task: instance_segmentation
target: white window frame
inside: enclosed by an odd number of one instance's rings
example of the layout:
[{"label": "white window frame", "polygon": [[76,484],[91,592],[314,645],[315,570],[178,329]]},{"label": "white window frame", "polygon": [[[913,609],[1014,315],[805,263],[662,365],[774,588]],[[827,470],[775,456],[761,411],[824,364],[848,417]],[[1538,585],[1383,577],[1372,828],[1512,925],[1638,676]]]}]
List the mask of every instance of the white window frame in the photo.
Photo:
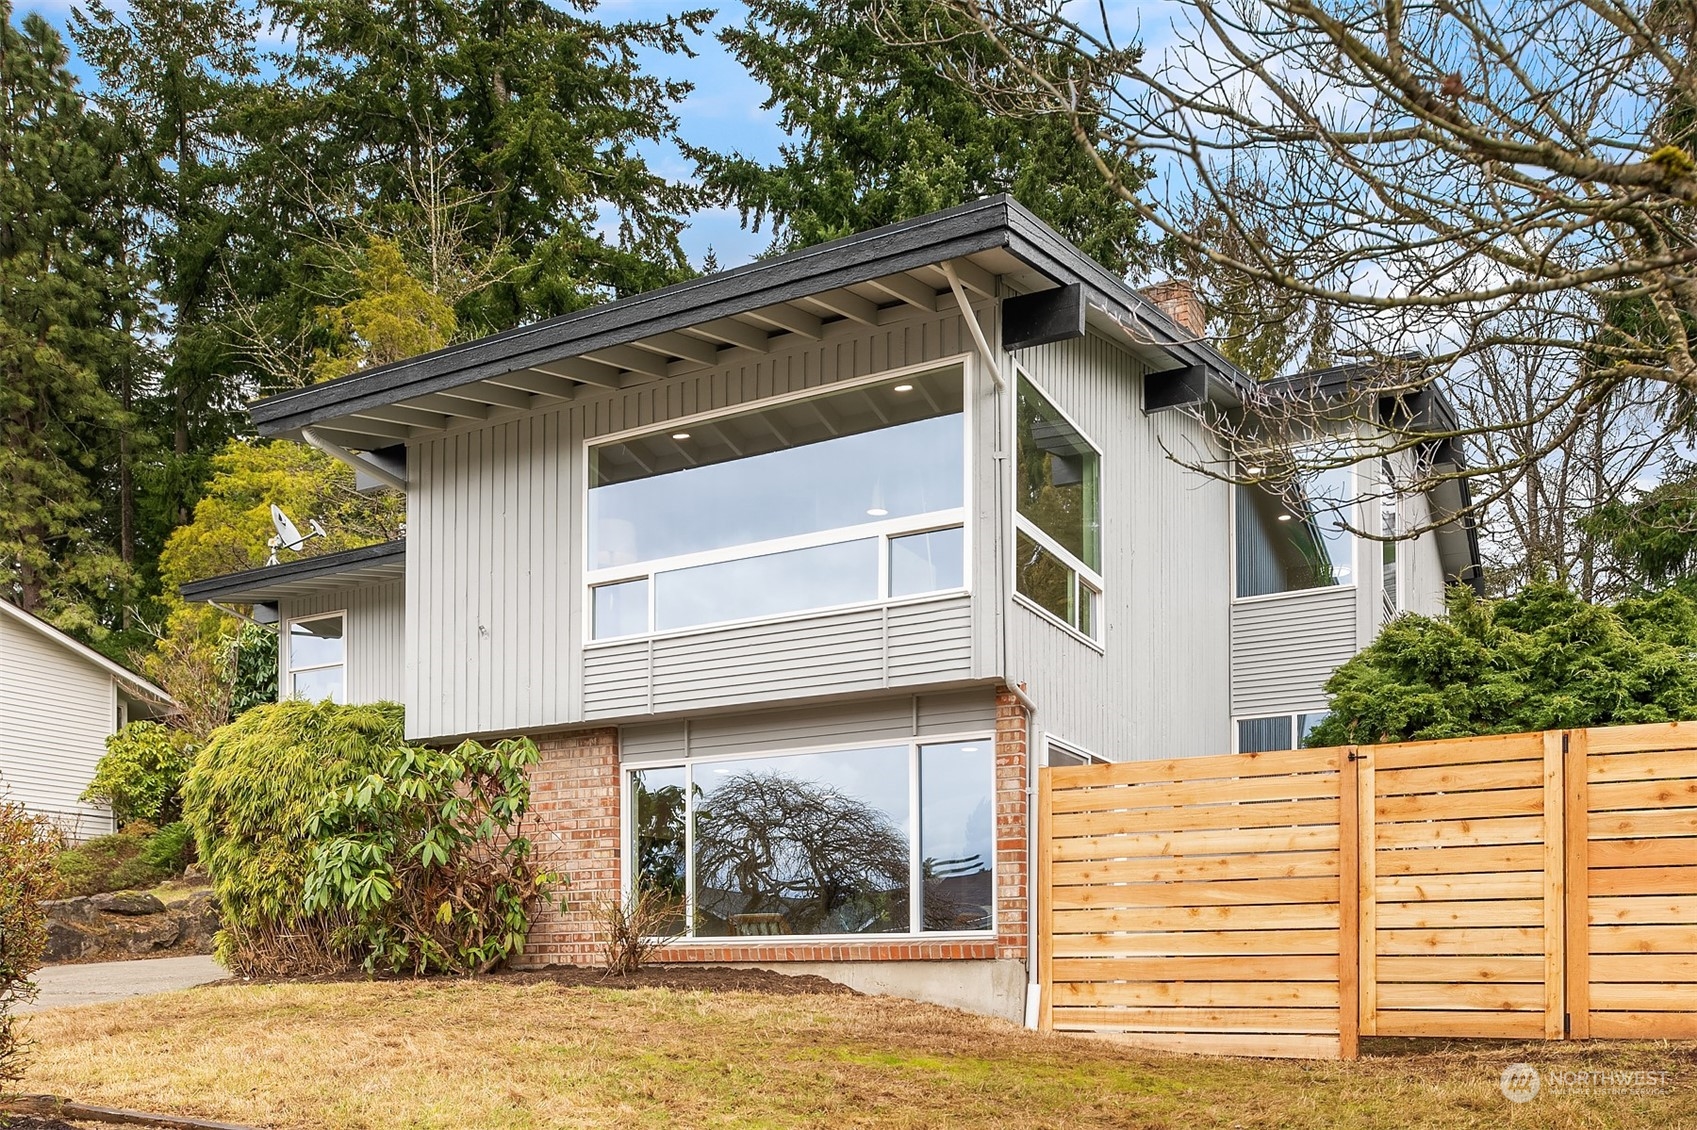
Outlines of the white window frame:
[{"label": "white window frame", "polygon": [[1042,765],[1046,767],[1054,767],[1053,753],[1059,752],[1064,755],[1081,759],[1085,765],[1094,765],[1111,764],[1107,759],[1086,750],[1075,743],[1045,735],[1043,744],[1044,750]]},{"label": "white window frame", "polygon": [[[861,608],[891,607],[971,594],[974,530],[968,516],[973,512],[974,390],[978,382],[977,359],[973,354],[959,354],[929,362],[885,370],[865,377],[839,381],[588,438],[580,445],[580,539],[584,580],[581,587],[582,645],[587,648],[687,635],[745,625],[779,622]],[[908,377],[941,372],[958,368],[963,391],[962,506],[908,517],[680,555],[627,565],[594,569],[589,559],[589,513],[590,469],[593,450],[664,430],[679,430]],[[664,630],[654,628],[657,573],[875,538],[879,541],[878,596],[869,600],[823,605],[780,613],[715,621]],[[891,539],[959,527],[963,533],[962,585],[898,598],[889,595]],[[594,636],[594,600],[597,587],[643,579],[647,579],[647,630],[615,636]]]},{"label": "white window frame", "polygon": [[[333,668],[342,668],[342,702],[346,702],[348,695],[348,621],[346,608],[327,612],[315,613],[289,618],[285,623],[282,635],[285,651],[285,661],[283,665],[283,686],[279,688],[280,696],[284,701],[297,700],[294,677],[297,672],[327,670]],[[292,639],[293,625],[329,619],[339,619],[342,626],[342,659],[336,663],[312,664],[297,666],[294,662]]]},{"label": "white window frame", "polygon": [[[1031,385],[1044,400],[1091,449],[1098,459],[1097,514],[1098,538],[1105,534],[1106,501],[1103,497],[1106,481],[1102,466],[1105,457],[1102,447],[1065,410],[1054,396],[1022,366],[1016,363],[1012,368],[1016,377],[1008,400],[1012,417],[1008,434],[1013,437],[1008,473],[1013,477],[1008,494],[1012,516],[1012,532],[1006,552],[1009,590],[1015,602],[1099,651],[1103,651],[1103,618],[1105,583],[1102,573],[1089,567],[1021,514],[1013,487],[1018,482],[1018,381],[1022,379]],[[1074,572],[1076,587],[1089,589],[1094,598],[1090,632],[1086,632],[1058,616],[1018,590],[1018,534],[1025,534]]]},{"label": "white window frame", "polygon": [[1302,739],[1298,721],[1302,716],[1315,715],[1325,716],[1331,712],[1326,705],[1303,708],[1292,710],[1281,710],[1233,716],[1231,728],[1233,753],[1242,753],[1240,723],[1248,721],[1258,721],[1285,717],[1290,723],[1290,730],[1293,750],[1304,748],[1300,743]]},{"label": "white window frame", "polygon": [[860,943],[967,940],[980,941],[994,938],[1001,923],[1000,870],[993,818],[989,863],[992,898],[991,926],[979,931],[923,931],[923,899],[914,897],[922,885],[920,746],[981,743],[990,749],[989,803],[994,817],[997,790],[993,733],[983,731],[906,737],[745,752],[656,759],[622,763],[620,836],[621,894],[628,902],[635,888],[635,803],[634,772],[682,768],[685,772],[685,921],[692,930],[695,916],[694,864],[693,774],[695,766],[815,754],[842,753],[906,746],[908,750],[910,920],[907,932],[832,934],[682,936],[668,940],[668,944],[713,946]]},{"label": "white window frame", "polygon": [[[1232,501],[1229,528],[1230,582],[1231,600],[1233,604],[1243,604],[1308,597],[1344,589],[1357,589],[1360,583],[1360,545],[1363,539],[1352,530],[1347,531],[1351,542],[1350,577],[1347,582],[1307,589],[1296,589],[1245,597],[1237,595],[1237,551],[1238,509],[1243,491],[1250,488],[1234,481],[1231,485]],[[1359,494],[1361,478],[1358,463],[1342,468],[1350,474],[1349,524],[1361,529],[1362,500]],[[1242,477],[1238,462],[1233,463],[1234,477]],[[1250,717],[1266,717],[1271,715],[1256,715]]]}]

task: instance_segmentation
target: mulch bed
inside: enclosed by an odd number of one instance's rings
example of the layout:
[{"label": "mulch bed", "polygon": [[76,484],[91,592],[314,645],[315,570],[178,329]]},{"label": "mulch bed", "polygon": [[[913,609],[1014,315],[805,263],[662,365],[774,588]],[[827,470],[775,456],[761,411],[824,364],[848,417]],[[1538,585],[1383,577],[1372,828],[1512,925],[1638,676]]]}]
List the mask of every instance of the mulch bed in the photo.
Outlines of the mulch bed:
[{"label": "mulch bed", "polygon": [[[815,995],[861,996],[851,988],[811,974],[794,975],[761,969],[680,964],[647,966],[630,975],[611,975],[602,967],[551,966],[535,971],[499,971],[477,979],[505,983],[529,984],[550,983],[569,988],[597,988],[623,990],[658,988],[687,991],[722,992],[755,992],[786,996]],[[254,977],[249,983],[283,984],[288,983],[346,983],[372,981],[458,980],[448,976],[417,978],[404,974],[366,974],[360,971],[306,976]]]}]

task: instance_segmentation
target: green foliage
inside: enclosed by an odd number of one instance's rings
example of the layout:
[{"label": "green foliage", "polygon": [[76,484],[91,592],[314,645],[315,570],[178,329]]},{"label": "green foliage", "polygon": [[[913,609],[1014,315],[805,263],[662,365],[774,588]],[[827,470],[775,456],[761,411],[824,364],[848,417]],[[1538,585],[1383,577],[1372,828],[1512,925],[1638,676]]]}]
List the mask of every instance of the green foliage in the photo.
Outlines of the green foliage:
[{"label": "green foliage", "polygon": [[135,821],[146,821],[155,825],[176,820],[182,811],[178,792],[181,779],[192,761],[194,746],[189,733],[149,721],[133,721],[106,739],[106,751],[81,799],[109,806],[120,827]]},{"label": "green foliage", "polygon": [[10,1012],[14,1005],[30,1000],[35,993],[31,978],[40,965],[47,939],[44,902],[59,896],[60,882],[52,863],[58,840],[49,824],[26,813],[20,806],[0,801],[0,1086],[15,1081],[21,1076],[21,1041]]},{"label": "green foliage", "polygon": [[291,701],[255,707],[216,733],[197,758],[184,787],[186,819],[191,823],[225,923],[218,940],[219,959],[241,973],[331,972],[360,962],[369,970],[480,973],[521,951],[530,923],[530,905],[557,878],[532,866],[530,842],[519,831],[529,803],[528,769],[538,759],[535,744],[520,738],[487,748],[470,741],[449,752],[406,745],[401,708],[394,705],[356,706]]},{"label": "green foliage", "polygon": [[308,821],[304,832],[315,843],[303,893],[308,913],[343,915],[347,921],[336,941],[371,971],[468,974],[485,972],[523,950],[532,902],[558,877],[532,867],[532,845],[519,829],[529,805],[528,768],[538,761],[537,747],[526,738],[484,746],[469,740],[451,751],[422,748],[399,748],[375,771],[337,791]]},{"label": "green foliage", "polygon": [[1580,520],[1581,526],[1601,543],[1618,574],[1618,583],[1629,592],[1646,593],[1675,586],[1689,595],[1697,596],[1697,465],[1685,464],[1652,488],[1631,498],[1607,503]]},{"label": "green foliage", "polygon": [[215,733],[199,753],[183,785],[184,817],[194,830],[199,857],[211,879],[224,924],[217,943],[220,959],[237,971],[320,971],[343,963],[326,944],[330,924],[307,920],[303,888],[312,864],[313,842],[303,833],[327,796],[380,770],[403,745],[403,711],[398,705],[346,706],[292,700],[255,707]]},{"label": "green foliage", "polygon": [[77,897],[113,891],[149,888],[182,873],[193,859],[192,834],[186,824],[177,821],[159,830],[144,821],[127,825],[117,833],[97,838],[58,853],[53,863],[63,883],[66,897]]},{"label": "green foliage", "polygon": [[[1145,253],[1137,216],[1110,187],[1063,117],[999,113],[986,107],[982,94],[997,83],[998,53],[960,14],[938,0],[851,0],[827,5],[797,0],[753,0],[747,25],[722,32],[719,39],[771,93],[766,105],[780,107],[782,127],[793,137],[774,166],[686,145],[710,191],[756,227],[770,219],[776,251],[806,246],[1001,192],[1009,192],[1108,269],[1122,274]],[[1130,191],[1142,186],[1148,171],[1103,151],[1102,158]],[[1091,128],[1092,82],[1080,74],[1079,92],[1087,130]]]},{"label": "green foliage", "polygon": [[1454,592],[1445,618],[1404,615],[1388,623],[1373,644],[1337,670],[1327,685],[1331,714],[1307,739],[1310,746],[1412,740],[1697,718],[1697,603],[1676,590],[1605,606],[1588,604],[1559,586],[1538,583],[1503,601],[1486,601],[1461,588]]},{"label": "green foliage", "polygon": [[232,642],[234,670],[232,691],[229,710],[233,718],[257,706],[275,702],[278,697],[278,629],[252,623],[243,623]]},{"label": "green foliage", "polygon": [[62,39],[35,13],[14,26],[9,0],[0,0],[0,595],[63,626],[96,631],[101,612],[109,614],[123,601],[129,576],[98,528],[100,500],[95,481],[128,419],[102,378],[102,369],[119,364],[133,347],[117,324],[133,301],[122,239],[115,222],[120,140],[78,95]]},{"label": "green foliage", "polygon": [[442,348],[452,340],[458,325],[453,306],[410,271],[398,242],[373,236],[369,239],[361,262],[354,268],[358,292],[341,306],[324,311],[334,344],[314,362],[313,375],[319,381],[346,376],[369,366],[383,365]]}]

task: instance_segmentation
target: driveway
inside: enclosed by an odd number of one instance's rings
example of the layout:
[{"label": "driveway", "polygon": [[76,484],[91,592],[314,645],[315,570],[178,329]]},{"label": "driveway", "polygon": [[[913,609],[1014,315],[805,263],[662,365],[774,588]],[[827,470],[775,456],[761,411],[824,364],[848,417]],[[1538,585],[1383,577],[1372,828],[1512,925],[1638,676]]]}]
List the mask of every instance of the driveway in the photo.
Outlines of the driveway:
[{"label": "driveway", "polygon": [[185,956],[97,963],[44,966],[35,977],[40,992],[35,1001],[13,1010],[24,1013],[68,1006],[102,1003],[142,995],[186,988],[229,977],[229,973],[209,956]]}]

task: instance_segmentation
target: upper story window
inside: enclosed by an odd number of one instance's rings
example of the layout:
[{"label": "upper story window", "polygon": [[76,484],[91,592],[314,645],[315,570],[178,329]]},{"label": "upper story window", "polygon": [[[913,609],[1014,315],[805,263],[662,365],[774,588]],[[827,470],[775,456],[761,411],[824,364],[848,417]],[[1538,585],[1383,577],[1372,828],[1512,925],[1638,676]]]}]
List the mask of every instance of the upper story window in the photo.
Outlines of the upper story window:
[{"label": "upper story window", "polygon": [[1101,579],[1100,455],[1081,433],[1023,374],[1018,385],[1016,432],[1017,437],[1015,578],[1017,592],[1082,634],[1095,638],[1099,633]]},{"label": "upper story window", "polygon": [[958,589],[964,585],[965,446],[963,370],[952,366],[927,373],[890,376],[746,411],[679,423],[591,448],[588,497],[588,571],[592,639],[626,636]]},{"label": "upper story window", "polygon": [[286,696],[298,699],[345,702],[345,613],[338,613],[290,620],[288,626]]},{"label": "upper story window", "polygon": [[1236,595],[1242,598],[1354,584],[1355,537],[1346,527],[1354,492],[1352,472],[1347,468],[1333,468],[1272,482],[1267,485],[1247,485],[1236,488]]}]

